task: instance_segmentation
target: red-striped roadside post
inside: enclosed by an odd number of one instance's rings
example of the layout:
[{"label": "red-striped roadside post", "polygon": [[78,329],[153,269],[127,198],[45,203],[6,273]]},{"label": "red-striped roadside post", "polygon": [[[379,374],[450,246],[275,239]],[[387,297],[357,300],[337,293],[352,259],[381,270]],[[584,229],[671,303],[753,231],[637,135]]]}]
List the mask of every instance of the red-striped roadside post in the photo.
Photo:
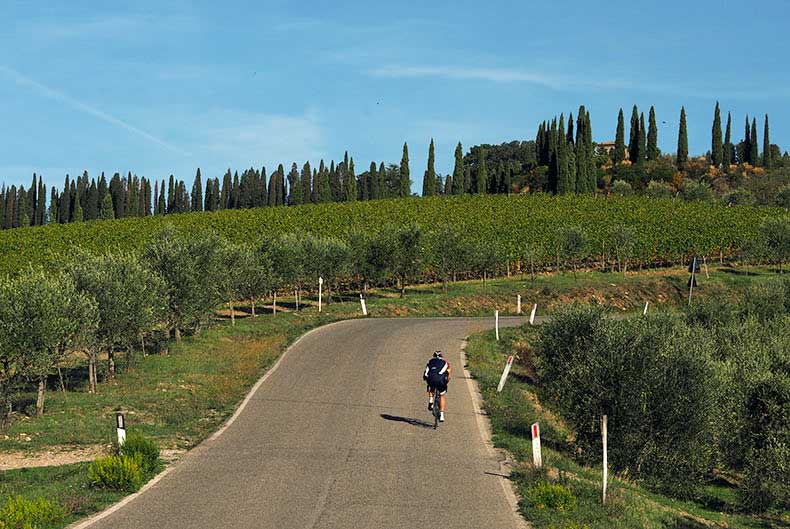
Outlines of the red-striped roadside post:
[{"label": "red-striped roadside post", "polygon": [[537,422],[531,425],[532,439],[533,461],[535,468],[541,468],[542,464],[540,437],[539,426]]}]

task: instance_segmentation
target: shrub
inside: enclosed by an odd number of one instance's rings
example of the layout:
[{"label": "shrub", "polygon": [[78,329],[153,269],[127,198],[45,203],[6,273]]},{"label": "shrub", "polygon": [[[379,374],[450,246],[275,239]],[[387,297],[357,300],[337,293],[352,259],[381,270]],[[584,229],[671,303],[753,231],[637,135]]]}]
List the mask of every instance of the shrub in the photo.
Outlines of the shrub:
[{"label": "shrub", "polygon": [[560,312],[541,328],[535,351],[538,361],[538,375],[548,397],[558,404],[564,417],[575,432],[581,459],[586,462],[599,462],[601,453],[600,415],[609,415],[610,435],[619,441],[608,449],[615,472],[624,471],[663,490],[682,496],[688,495],[700,484],[712,461],[716,428],[714,419],[716,375],[711,356],[715,348],[709,333],[698,333],[688,328],[680,318],[661,314],[627,321],[608,320],[598,309],[577,306]]},{"label": "shrub", "polygon": [[770,320],[785,313],[786,311],[786,300],[785,283],[781,281],[772,281],[762,284],[756,284],[751,286],[745,290],[744,297],[741,306],[742,315],[746,317],[750,316],[756,318],[762,322]]},{"label": "shrub", "polygon": [[756,199],[750,191],[743,189],[736,189],[736,190],[726,193],[722,196],[722,202],[728,205],[753,205],[756,203]]},{"label": "shrub", "polygon": [[118,454],[128,458],[132,458],[138,455],[140,456],[140,464],[143,474],[149,474],[155,471],[159,463],[159,458],[160,452],[156,443],[152,440],[147,439],[139,434],[130,434],[123,445],[118,449]]},{"label": "shrub", "polygon": [[628,196],[633,194],[632,186],[627,182],[623,180],[615,180],[612,185],[612,194],[620,196]]},{"label": "shrub", "polygon": [[129,492],[137,491],[143,484],[142,459],[140,453],[130,457],[119,455],[112,455],[95,460],[88,469],[88,481],[90,486]]},{"label": "shrub", "polygon": [[744,480],[739,491],[742,503],[749,510],[759,512],[775,509],[787,512],[790,508],[790,482],[787,478],[790,473],[790,446],[784,442],[778,441],[771,441],[767,446],[753,452],[746,469]]},{"label": "shrub", "polygon": [[681,193],[684,199],[688,201],[707,201],[713,199],[713,194],[710,186],[702,182],[686,181],[681,187]]},{"label": "shrub", "polygon": [[655,199],[664,198],[670,198],[672,195],[672,191],[669,185],[665,183],[656,181],[650,181],[647,187],[646,191],[646,195],[650,197]]},{"label": "shrub", "polygon": [[43,526],[50,525],[60,520],[65,517],[66,513],[65,509],[56,503],[41,498],[32,500],[19,496],[10,497],[5,506],[0,507],[0,529],[33,529]]},{"label": "shrub", "polygon": [[708,328],[712,328],[730,324],[736,321],[737,315],[736,304],[719,295],[711,295],[697,299],[690,307],[685,308],[686,320],[688,324],[695,325],[699,325]]},{"label": "shrub", "polygon": [[562,485],[545,481],[541,481],[528,487],[526,498],[532,508],[539,510],[545,509],[560,512],[568,512],[574,510],[576,506],[576,499],[570,489]]}]

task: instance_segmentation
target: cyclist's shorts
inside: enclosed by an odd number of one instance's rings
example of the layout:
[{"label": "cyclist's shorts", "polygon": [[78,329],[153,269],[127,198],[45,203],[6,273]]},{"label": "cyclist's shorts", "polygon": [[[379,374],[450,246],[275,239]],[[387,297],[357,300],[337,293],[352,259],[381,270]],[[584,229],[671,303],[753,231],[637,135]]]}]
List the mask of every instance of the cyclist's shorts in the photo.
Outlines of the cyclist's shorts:
[{"label": "cyclist's shorts", "polygon": [[447,381],[438,381],[437,383],[433,383],[428,380],[427,391],[433,393],[434,389],[439,391],[439,395],[443,395],[447,393],[448,386]]}]

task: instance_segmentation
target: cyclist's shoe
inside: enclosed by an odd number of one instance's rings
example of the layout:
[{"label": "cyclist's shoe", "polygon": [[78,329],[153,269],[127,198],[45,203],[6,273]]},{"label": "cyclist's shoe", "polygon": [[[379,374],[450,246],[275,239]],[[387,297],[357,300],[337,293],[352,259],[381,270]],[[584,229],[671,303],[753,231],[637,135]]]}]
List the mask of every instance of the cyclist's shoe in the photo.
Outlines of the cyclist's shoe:
[{"label": "cyclist's shoe", "polygon": [[444,422],[445,420],[444,416],[444,412],[440,412],[440,416],[439,420],[440,422]]},{"label": "cyclist's shoe", "polygon": [[428,411],[432,411],[433,409],[433,401],[431,400],[429,400],[428,405]]}]

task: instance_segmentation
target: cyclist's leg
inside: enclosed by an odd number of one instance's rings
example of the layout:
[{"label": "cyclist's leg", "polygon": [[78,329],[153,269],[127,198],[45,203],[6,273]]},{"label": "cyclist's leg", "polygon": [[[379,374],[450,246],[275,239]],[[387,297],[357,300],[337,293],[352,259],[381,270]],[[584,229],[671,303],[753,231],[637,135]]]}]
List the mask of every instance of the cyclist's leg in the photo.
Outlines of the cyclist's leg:
[{"label": "cyclist's leg", "polygon": [[446,385],[444,387],[438,388],[437,389],[440,393],[440,411],[443,412],[445,411],[446,399],[447,388]]}]

